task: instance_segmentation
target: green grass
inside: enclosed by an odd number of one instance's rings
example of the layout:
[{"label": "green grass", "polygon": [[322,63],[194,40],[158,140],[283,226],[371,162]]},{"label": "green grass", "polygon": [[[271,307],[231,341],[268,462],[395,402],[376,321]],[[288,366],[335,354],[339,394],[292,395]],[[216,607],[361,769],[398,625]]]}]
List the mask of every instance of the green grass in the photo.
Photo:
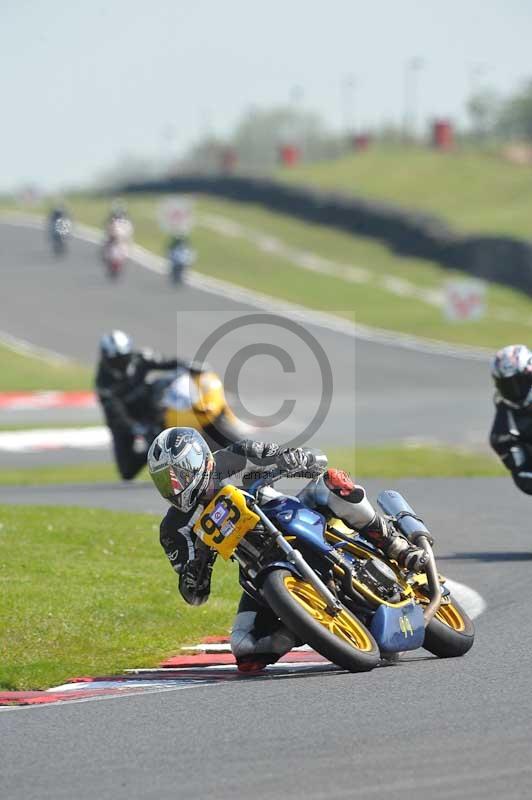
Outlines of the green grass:
[{"label": "green grass", "polygon": [[0,391],[64,390],[79,390],[92,388],[93,374],[89,368],[72,363],[50,363],[41,358],[19,353],[5,346],[0,345]]},{"label": "green grass", "polygon": [[[199,229],[195,237],[201,256],[197,270],[243,286],[368,325],[433,339],[496,349],[510,341],[528,341],[532,332],[529,324],[532,312],[532,301],[523,294],[493,284],[488,287],[487,296],[488,312],[483,320],[458,323],[446,321],[441,309],[421,302],[415,298],[397,296],[373,284],[354,284],[340,278],[317,274],[295,266],[285,259],[261,252],[252,243],[223,237],[209,230]],[[441,288],[460,273],[448,271],[431,262],[414,259],[402,259],[391,254],[385,247],[367,239],[351,237],[321,226],[313,226],[255,208],[232,203],[201,203],[201,208],[220,212],[231,218],[278,237],[289,244],[347,264],[370,268],[375,276],[384,273],[409,280],[420,287]],[[496,314],[505,313],[505,319],[498,319]]]},{"label": "green grass", "polygon": [[496,152],[461,149],[448,153],[438,152],[428,148],[376,146],[367,151],[336,160],[280,170],[277,177],[298,184],[304,183],[326,189],[336,189],[368,198],[391,201],[399,205],[434,213],[444,218],[458,230],[512,235],[532,239],[532,228],[530,210],[532,206],[532,182],[530,178],[530,167],[517,165],[509,162]]},{"label": "green grass", "polygon": [[39,421],[28,423],[29,422],[21,423],[23,422],[2,424],[0,427],[0,432],[13,432],[33,430],[66,429],[64,428],[77,428],[82,429],[97,426],[98,422],[93,421],[87,422],[69,422],[53,420],[53,421]]},{"label": "green grass", "polygon": [[224,634],[229,630],[240,593],[236,568],[221,561],[216,565],[211,600],[200,608],[190,608],[177,596],[176,579],[158,542],[158,516],[72,508],[31,508],[0,506],[0,580],[2,601],[0,607],[0,689],[37,689],[59,684],[74,676],[110,674],[137,667],[152,667],[187,643],[195,643],[206,634]]},{"label": "green grass", "polygon": [[400,446],[391,444],[382,446],[362,447],[352,449],[328,449],[329,465],[338,466],[349,471],[358,479],[370,478],[387,479],[395,479],[413,477],[496,477],[508,474],[495,454],[471,452],[460,448],[437,446]]},{"label": "green grass", "polygon": [[[0,468],[0,485],[9,486],[35,486],[59,484],[96,483],[120,480],[119,474],[113,462],[86,462],[77,464],[69,464],[37,467],[31,466],[14,469]],[[141,479],[147,478],[147,473],[143,471],[139,474]]]},{"label": "green grass", "polygon": [[[478,453],[450,447],[421,446],[417,447],[390,444],[385,446],[350,448],[326,448],[330,464],[351,471],[356,476],[384,478],[417,477],[443,477],[498,476],[506,474],[498,459],[490,453]],[[10,469],[0,469],[0,485],[8,486],[23,485],[46,485],[64,483],[86,483],[119,480],[115,465],[107,462],[78,464]],[[140,478],[149,481],[147,473],[142,472]]]},{"label": "green grass", "polygon": [[[370,283],[354,284],[339,277],[317,274],[295,266],[284,257],[261,251],[253,244],[243,239],[224,236],[200,225],[194,230],[193,241],[200,255],[196,268],[200,272],[312,308],[343,316],[364,324],[428,338],[495,349],[510,341],[528,341],[531,333],[532,301],[523,294],[493,284],[487,289],[488,311],[484,320],[453,324],[444,319],[441,309],[409,297],[398,296],[377,285],[378,278],[384,274],[406,279],[419,287],[441,289],[449,279],[461,274],[446,270],[434,263],[418,259],[402,259],[373,240],[350,236],[326,227],[311,225],[249,205],[200,198],[197,212],[222,215],[279,239],[294,248],[311,252],[344,264],[369,268],[375,277]],[[129,199],[130,211],[135,224],[137,241],[157,253],[163,253],[167,237],[159,230],[156,220],[157,197],[136,196]],[[92,224],[100,224],[109,205],[107,200],[77,197],[70,204],[77,219]]]}]

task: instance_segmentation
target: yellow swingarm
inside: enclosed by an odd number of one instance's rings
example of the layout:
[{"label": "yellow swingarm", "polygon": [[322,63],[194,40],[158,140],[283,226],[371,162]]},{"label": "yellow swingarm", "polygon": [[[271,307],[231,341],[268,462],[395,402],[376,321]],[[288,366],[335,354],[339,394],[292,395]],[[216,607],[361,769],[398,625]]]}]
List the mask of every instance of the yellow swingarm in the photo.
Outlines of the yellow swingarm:
[{"label": "yellow swingarm", "polygon": [[215,550],[226,560],[230,558],[240,542],[257,524],[260,520],[259,516],[248,508],[244,494],[236,486],[228,485],[222,488],[208,505],[193,527],[194,531],[206,545]]}]

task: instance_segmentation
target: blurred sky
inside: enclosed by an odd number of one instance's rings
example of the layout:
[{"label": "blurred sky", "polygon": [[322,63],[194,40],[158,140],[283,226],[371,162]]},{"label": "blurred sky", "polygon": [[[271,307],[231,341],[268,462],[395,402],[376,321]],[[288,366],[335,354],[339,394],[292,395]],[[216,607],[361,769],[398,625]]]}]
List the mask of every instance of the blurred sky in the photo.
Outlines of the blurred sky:
[{"label": "blurred sky", "polygon": [[[464,123],[464,105],[472,87],[487,84],[507,94],[532,74],[529,45],[532,40],[532,0],[302,0],[150,0],[80,0],[71,3],[66,0],[0,0],[1,120],[0,191],[28,182],[50,187],[90,180],[127,153],[162,159],[182,151],[210,127],[217,134],[226,135],[244,110],[254,104],[267,107],[289,102],[295,86],[302,87],[301,107],[320,111],[330,126],[339,129],[346,123],[345,99],[361,125],[391,120],[399,124],[403,116],[405,63],[416,56],[424,60],[418,75],[418,130],[429,115],[448,115]],[[356,77],[356,92],[350,95],[344,84],[350,75]]]}]

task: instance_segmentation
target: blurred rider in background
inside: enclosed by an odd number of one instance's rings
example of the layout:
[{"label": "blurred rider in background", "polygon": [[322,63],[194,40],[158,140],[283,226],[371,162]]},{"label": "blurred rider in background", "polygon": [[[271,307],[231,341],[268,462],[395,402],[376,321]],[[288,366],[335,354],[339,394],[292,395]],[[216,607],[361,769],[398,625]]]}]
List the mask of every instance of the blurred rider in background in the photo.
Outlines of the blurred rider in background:
[{"label": "blurred rider in background", "polygon": [[[193,428],[168,428],[159,434],[152,443],[147,458],[150,475],[161,496],[171,504],[160,526],[160,542],[173,568],[179,575],[179,591],[186,602],[192,605],[202,605],[209,597],[212,570],[216,554],[195,535],[193,527],[205,507],[229,478],[237,474],[256,471],[258,467],[277,467],[281,469],[306,473],[305,477],[314,477],[298,495],[306,507],[317,508],[326,518],[339,517],[350,529],[360,532],[408,571],[423,571],[427,558],[425,551],[413,545],[395,529],[389,521],[377,514],[367,498],[365,490],[355,484],[348,474],[340,470],[317,468],[315,457],[311,451],[300,448],[287,448],[274,443],[244,440],[212,453],[203,437]],[[244,592],[241,598],[231,635],[231,647],[240,671],[255,672],[276,661],[296,644],[294,636],[269,609]]]},{"label": "blurred rider in background", "polygon": [[51,209],[48,216],[48,225],[51,230],[57,221],[62,219],[70,221],[71,217],[64,203],[56,203]]},{"label": "blurred rider in background", "polygon": [[70,234],[72,225],[70,215],[63,203],[57,203],[50,211],[47,220],[47,235],[52,246],[53,252],[57,255],[64,254],[66,247],[66,242]]},{"label": "blurred rider in background", "polygon": [[493,359],[491,371],[496,390],[494,401],[496,409],[495,416],[490,435],[490,444],[510,472],[515,483],[524,493],[532,494],[532,352],[524,345],[519,344],[507,346],[498,351]]},{"label": "blurred rider in background", "polygon": [[185,271],[195,262],[196,254],[192,248],[188,237],[183,233],[171,237],[167,250],[170,267],[170,277],[174,283],[182,283]]},{"label": "blurred rider in background", "polygon": [[133,237],[134,230],[133,225],[129,217],[126,204],[119,200],[115,200],[112,205],[111,210],[105,222],[105,232],[106,242],[109,242],[118,240],[126,242],[130,241]]},{"label": "blurred rider in background", "polygon": [[165,357],[149,349],[136,350],[130,337],[124,331],[114,330],[100,338],[100,355],[95,382],[95,388],[112,435],[116,461],[121,477],[126,480],[134,478],[146,463],[146,452],[151,441],[161,431],[150,414],[151,408],[149,388],[146,382],[146,375],[153,370],[171,370],[182,368],[194,374],[202,370],[189,361]]}]

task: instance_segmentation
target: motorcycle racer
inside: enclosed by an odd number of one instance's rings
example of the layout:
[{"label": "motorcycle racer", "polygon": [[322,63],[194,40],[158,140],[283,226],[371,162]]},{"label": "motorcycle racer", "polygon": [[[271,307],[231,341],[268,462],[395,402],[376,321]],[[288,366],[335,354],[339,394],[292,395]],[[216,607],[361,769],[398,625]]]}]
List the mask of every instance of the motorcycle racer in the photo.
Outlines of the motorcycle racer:
[{"label": "motorcycle racer", "polygon": [[146,463],[146,453],[149,443],[160,432],[160,427],[153,429],[153,421],[150,415],[150,393],[145,379],[150,370],[172,370],[181,368],[193,374],[202,370],[193,363],[175,358],[167,358],[147,348],[135,350],[131,339],[124,331],[114,330],[100,338],[100,355],[95,381],[95,388],[113,438],[113,444],[116,461],[121,476],[125,481],[134,478]]},{"label": "motorcycle racer", "polygon": [[52,245],[53,250],[56,255],[62,254],[65,250],[66,240],[71,230],[72,224],[71,218],[65,206],[57,204],[50,211],[47,220],[47,233]]},{"label": "motorcycle racer", "polygon": [[490,435],[490,445],[501,459],[504,465],[510,472],[517,487],[527,494],[532,494],[532,352],[524,344],[506,346],[497,352],[492,362],[491,372],[494,380],[496,391],[494,399],[496,411]]},{"label": "motorcycle racer", "polygon": [[[169,428],[160,433],[152,443],[147,456],[149,472],[159,493],[171,504],[160,526],[160,542],[173,568],[179,575],[178,587],[183,598],[189,605],[200,605],[209,599],[211,576],[216,554],[199,539],[192,529],[205,507],[231,476],[244,475],[265,466],[300,471],[311,479],[299,496],[306,506],[317,509],[327,517],[338,517],[351,529],[361,533],[407,570],[422,571],[427,559],[425,551],[413,545],[395,530],[389,521],[378,515],[367,498],[365,490],[355,484],[348,474],[332,468],[317,477],[313,452],[302,448],[285,448],[278,444],[244,440],[212,453],[202,436],[193,428]],[[277,660],[295,645],[294,636],[271,611],[244,592],[240,602],[231,635],[231,647],[240,671],[258,671]]]},{"label": "motorcycle racer", "polygon": [[108,241],[115,238],[127,240],[131,239],[133,235],[133,225],[127,211],[127,207],[121,201],[115,201],[107,218],[105,224],[105,230]]}]

